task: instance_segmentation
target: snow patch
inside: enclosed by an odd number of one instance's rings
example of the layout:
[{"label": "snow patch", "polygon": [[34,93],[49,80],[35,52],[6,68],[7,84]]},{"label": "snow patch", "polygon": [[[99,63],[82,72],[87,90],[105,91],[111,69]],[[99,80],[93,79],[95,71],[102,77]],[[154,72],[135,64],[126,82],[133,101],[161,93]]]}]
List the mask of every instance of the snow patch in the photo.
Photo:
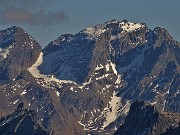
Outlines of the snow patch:
[{"label": "snow patch", "polygon": [[59,98],[60,94],[58,91],[55,91],[56,94]]},{"label": "snow patch", "polygon": [[95,69],[95,71],[97,71],[104,68],[105,67],[100,64],[100,66],[97,66]]},{"label": "snow patch", "polygon": [[117,75],[116,65],[114,63],[110,62],[110,64],[114,73]]},{"label": "snow patch", "polygon": [[70,90],[73,91],[74,91],[73,87],[70,87]]},{"label": "snow patch", "polygon": [[84,33],[85,33],[91,36],[98,36],[105,32],[106,30],[102,28],[98,27],[100,28],[96,27],[88,27],[90,28],[86,28],[84,31]]},{"label": "snow patch", "polygon": [[117,97],[115,92],[113,92],[113,97],[112,95],[111,100],[106,108],[104,108],[104,111],[102,113],[103,116],[105,116],[105,120],[102,127],[102,129],[103,131],[105,127],[106,127],[111,123],[116,120],[119,116],[124,115],[126,115],[128,112],[130,108],[130,101],[127,101],[125,105],[122,105],[121,102],[122,98],[121,97]]},{"label": "snow patch", "polygon": [[111,74],[106,74],[100,77],[96,78],[96,80],[100,80],[104,78],[106,78]]},{"label": "snow patch", "polygon": [[106,67],[106,71],[109,71],[110,67],[110,65],[108,63],[104,66]]},{"label": "snow patch", "polygon": [[9,46],[8,48],[4,49],[0,48],[0,56],[4,59],[8,57],[12,48],[13,48],[13,45]]},{"label": "snow patch", "polygon": [[119,74],[115,83],[116,84],[120,84],[121,80],[121,76]]},{"label": "snow patch", "polygon": [[19,100],[18,99],[16,100],[15,101],[10,103],[11,104],[16,104]]},{"label": "snow patch", "polygon": [[165,99],[163,103],[163,107],[162,111],[165,111],[166,104],[166,100]]},{"label": "snow patch", "polygon": [[157,101],[150,103],[150,105],[156,105]]},{"label": "snow patch", "polygon": [[65,83],[70,83],[77,84],[75,82],[68,80],[60,80],[54,77],[47,75],[41,74],[38,68],[43,62],[43,53],[41,52],[38,59],[37,59],[36,63],[31,66],[28,70],[35,78],[42,78],[47,82],[53,82],[62,83],[60,84]]},{"label": "snow patch", "polygon": [[78,121],[78,123],[82,126],[83,126],[85,131],[87,130],[89,129],[87,129],[85,124],[81,123],[81,121]]},{"label": "snow patch", "polygon": [[27,93],[27,91],[25,90],[20,94],[23,95]]},{"label": "snow patch", "polygon": [[87,85],[91,83],[92,81],[92,77],[88,80],[90,81],[84,82],[81,86],[77,87],[81,89],[83,88]]},{"label": "snow patch", "polygon": [[106,87],[108,90],[111,86],[112,85],[106,85]]},{"label": "snow patch", "polygon": [[134,31],[143,27],[144,27],[146,26],[139,23],[123,22],[121,22],[120,25],[124,32],[125,31],[130,32]]}]

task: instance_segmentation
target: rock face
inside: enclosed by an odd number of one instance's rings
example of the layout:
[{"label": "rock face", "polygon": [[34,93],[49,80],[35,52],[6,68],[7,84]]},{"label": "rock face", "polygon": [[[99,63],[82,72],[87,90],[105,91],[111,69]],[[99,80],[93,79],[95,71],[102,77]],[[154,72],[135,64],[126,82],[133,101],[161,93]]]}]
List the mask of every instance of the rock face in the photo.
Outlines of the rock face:
[{"label": "rock face", "polygon": [[47,131],[39,124],[39,123],[37,119],[36,115],[34,111],[28,111],[23,108],[23,103],[21,103],[17,108],[17,109],[13,114],[9,115],[6,117],[0,119],[0,132],[1,134],[10,135],[29,135],[47,135],[51,133]]},{"label": "rock face", "polygon": [[167,111],[171,116],[175,113],[180,113],[180,66],[180,43],[176,42],[164,28],[158,27],[153,30],[149,29],[144,23],[132,23],[125,20],[121,21],[112,20],[101,24],[87,28],[74,35],[66,34],[53,41],[42,50],[36,41],[19,27],[13,27],[0,32],[0,98],[0,117],[6,117],[15,113],[14,111],[20,103],[24,103],[24,108],[35,113],[39,124],[48,133],[65,135],[106,134],[113,134],[127,119],[126,117],[129,113],[130,106],[134,101],[139,100],[154,104],[156,109],[149,106],[149,115],[156,118],[157,122],[163,123],[165,128],[154,126],[155,122],[148,118],[147,121],[151,121],[153,125],[143,125],[148,127],[156,133],[155,129],[160,128],[157,133],[165,133],[165,130],[170,128],[170,124],[165,125],[163,121]]},{"label": "rock face", "polygon": [[180,120],[180,115],[176,113],[164,112],[158,112],[155,107],[155,106],[150,105],[146,105],[143,101],[139,102],[137,101],[131,105],[130,110],[123,125],[121,125],[119,129],[113,134],[116,135],[159,135],[163,133],[167,134],[166,131],[169,132],[174,132],[172,131],[167,131],[168,128],[172,127],[177,128],[178,124]]},{"label": "rock face", "polygon": [[170,127],[166,132],[161,135],[179,135],[180,133],[180,123],[179,126],[175,128]]},{"label": "rock face", "polygon": [[17,27],[14,26],[5,30],[0,31],[0,80],[15,80],[18,75],[23,71],[34,64],[41,50],[41,48],[39,44],[29,35],[21,28]]}]

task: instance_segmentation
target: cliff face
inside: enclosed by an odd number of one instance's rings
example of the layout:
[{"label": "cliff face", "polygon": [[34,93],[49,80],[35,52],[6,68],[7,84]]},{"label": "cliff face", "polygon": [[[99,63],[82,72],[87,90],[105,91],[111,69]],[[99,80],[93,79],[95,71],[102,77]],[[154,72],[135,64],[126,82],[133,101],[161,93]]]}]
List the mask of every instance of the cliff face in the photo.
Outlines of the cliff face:
[{"label": "cliff face", "polygon": [[[148,127],[147,134],[150,130],[155,133],[162,133],[171,126],[170,124],[164,125],[165,129],[159,125],[166,123],[165,116],[169,121],[169,117],[180,112],[180,98],[179,93],[180,85],[180,70],[179,66],[180,62],[179,56],[180,52],[180,44],[174,40],[164,28],[158,27],[153,30],[149,29],[144,23],[132,23],[125,20],[121,21],[112,20],[101,24],[87,28],[74,35],[66,34],[53,41],[41,51],[39,44],[30,36],[20,28],[13,27],[0,32],[0,98],[0,116],[5,117],[14,113],[14,111],[20,103],[24,103],[26,110],[33,110],[40,121],[39,122],[45,130],[56,134],[69,135],[100,134],[113,134],[120,125],[127,122],[130,127],[137,126],[132,124],[132,118],[128,120],[126,116],[131,114],[135,116],[142,111],[146,111],[146,105],[141,103],[137,110],[136,114],[129,113],[130,106],[134,101],[139,100],[151,103],[155,105],[156,109],[147,105],[148,112],[134,119],[140,123],[139,118],[145,121],[147,116],[147,124],[140,124],[141,129],[133,128],[138,132],[146,132],[145,128]],[[169,112],[170,116],[162,112],[162,111]],[[150,126],[148,122],[152,123]]]},{"label": "cliff face", "polygon": [[[145,103],[141,101],[141,102],[136,101],[136,102],[132,104],[129,112],[123,125],[121,125],[119,129],[116,131],[114,135],[154,135],[167,134],[173,131],[169,129],[170,127],[177,128],[180,120],[180,115],[176,113],[162,112],[158,112],[155,107],[155,106],[150,105],[146,105]],[[175,132],[175,129],[174,130]]]},{"label": "cliff face", "polygon": [[39,56],[41,49],[40,45],[29,35],[21,28],[17,27],[13,26],[15,27],[12,27],[2,31],[0,31],[0,79],[1,81],[8,80],[15,80],[18,75],[23,71],[32,66],[35,62]]},{"label": "cliff face", "polygon": [[179,126],[175,128],[171,127],[164,133],[160,135],[179,135],[180,133],[180,123]]},{"label": "cliff face", "polygon": [[29,135],[47,135],[51,133],[41,126],[39,121],[38,120],[34,111],[29,111],[25,109],[24,110],[23,103],[19,104],[19,105],[14,113],[0,119],[0,132],[1,134],[10,135]]}]

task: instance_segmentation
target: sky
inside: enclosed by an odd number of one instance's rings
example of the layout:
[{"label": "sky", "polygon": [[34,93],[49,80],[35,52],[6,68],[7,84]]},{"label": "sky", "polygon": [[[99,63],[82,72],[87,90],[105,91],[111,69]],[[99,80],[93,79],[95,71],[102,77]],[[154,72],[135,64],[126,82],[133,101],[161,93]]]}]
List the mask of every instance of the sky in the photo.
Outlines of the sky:
[{"label": "sky", "polygon": [[163,27],[168,30],[175,40],[180,41],[180,0],[0,0],[0,30],[2,30],[12,26],[17,26],[21,27],[26,31],[38,41],[42,47],[44,47],[53,40],[57,39],[60,35],[69,33],[73,34],[77,33],[86,27],[93,26],[97,24],[102,23],[114,19],[121,21],[125,19],[131,22],[139,22],[146,23],[149,28],[153,29],[158,26]]}]

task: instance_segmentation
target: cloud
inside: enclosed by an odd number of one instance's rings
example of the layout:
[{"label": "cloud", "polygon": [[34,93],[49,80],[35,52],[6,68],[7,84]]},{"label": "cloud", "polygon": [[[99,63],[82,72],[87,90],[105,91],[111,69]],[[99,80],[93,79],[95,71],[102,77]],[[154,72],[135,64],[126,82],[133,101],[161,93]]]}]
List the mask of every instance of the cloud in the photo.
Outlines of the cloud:
[{"label": "cloud", "polygon": [[13,4],[17,5],[16,4],[23,5],[32,4],[30,3],[36,4],[40,4],[38,3],[44,4],[42,3],[46,4],[45,3],[56,1],[54,0],[50,0],[52,1],[46,0],[0,0],[0,3],[5,5],[9,4],[13,5],[11,4],[15,5]]},{"label": "cloud", "polygon": [[5,9],[0,15],[1,21],[3,24],[23,24],[36,25],[40,25],[47,26],[52,24],[56,24],[66,20],[68,19],[67,14],[66,16],[63,10],[55,11],[54,12],[41,10],[36,12],[32,13],[32,11],[30,11],[24,8],[7,8],[9,9]]},{"label": "cloud", "polygon": [[0,0],[0,23],[7,24],[16,25],[20,25],[24,24],[33,25],[46,26],[59,23],[67,20],[68,18],[68,17],[62,9],[51,9],[51,12],[47,6],[48,4],[48,6],[52,5],[57,4],[58,0]]}]

